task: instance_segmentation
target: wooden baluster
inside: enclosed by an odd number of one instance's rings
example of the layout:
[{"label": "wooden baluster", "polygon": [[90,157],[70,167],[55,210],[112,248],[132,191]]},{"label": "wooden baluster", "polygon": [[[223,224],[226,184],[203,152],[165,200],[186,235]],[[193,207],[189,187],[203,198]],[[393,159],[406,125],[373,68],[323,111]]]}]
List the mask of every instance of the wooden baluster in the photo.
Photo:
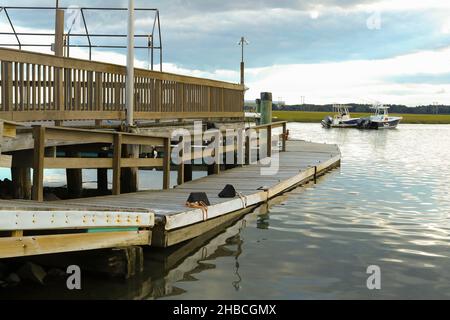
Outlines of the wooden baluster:
[{"label": "wooden baluster", "polygon": [[42,67],[43,66],[39,65],[37,67],[37,105],[35,108],[40,111],[41,110],[41,106],[42,92],[41,93],[42,87],[42,81],[41,83],[42,78],[41,73]]},{"label": "wooden baluster", "polygon": [[52,101],[55,101],[51,98],[53,97],[52,92],[52,87],[53,89],[52,82],[52,67],[50,66],[48,66],[47,71],[47,79],[48,105],[48,110],[50,110],[54,109],[54,105],[52,108]]},{"label": "wooden baluster", "polygon": [[12,109],[13,103],[13,86],[12,67],[12,63],[10,62],[2,62],[2,88],[1,86],[2,94],[2,104],[3,110],[1,111],[8,111]]},{"label": "wooden baluster", "polygon": [[36,110],[36,78],[35,74],[36,70],[36,66],[34,63],[31,67],[31,70],[32,74],[31,79],[32,83],[31,84],[31,96],[32,94],[31,101],[31,110]]},{"label": "wooden baluster", "polygon": [[30,69],[30,65],[28,62],[26,65],[26,110],[29,111],[30,109],[30,96],[31,90],[30,86],[31,78],[30,73],[31,73]]},{"label": "wooden baluster", "polygon": [[14,111],[17,111],[19,107],[19,64],[20,63],[16,62],[14,64],[14,92],[15,100],[14,102],[15,106]]},{"label": "wooden baluster", "polygon": [[88,71],[88,81],[87,88],[88,86],[87,99],[87,108],[89,111],[93,111],[93,101],[94,97],[93,93],[94,89],[93,76],[93,71]]},{"label": "wooden baluster", "polygon": [[95,72],[95,102],[94,109],[97,111],[103,111],[103,73],[99,72]]}]

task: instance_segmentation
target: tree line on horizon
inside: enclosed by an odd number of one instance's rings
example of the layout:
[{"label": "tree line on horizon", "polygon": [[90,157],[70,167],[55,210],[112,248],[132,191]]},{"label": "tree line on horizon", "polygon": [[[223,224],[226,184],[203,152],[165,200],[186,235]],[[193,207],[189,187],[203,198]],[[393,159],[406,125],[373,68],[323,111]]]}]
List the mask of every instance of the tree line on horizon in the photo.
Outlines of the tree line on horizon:
[{"label": "tree line on horizon", "polygon": [[[446,105],[426,105],[414,107],[410,107],[403,105],[389,104],[384,105],[390,107],[389,112],[392,113],[415,114],[450,114],[450,106]],[[333,112],[333,104],[319,105],[312,104],[296,105],[289,105],[279,106],[275,104],[273,106],[273,110],[282,111],[295,111],[318,112]],[[351,103],[345,105],[350,107],[350,112],[359,113],[371,113],[374,111],[371,109],[372,105],[366,104],[361,104]]]}]

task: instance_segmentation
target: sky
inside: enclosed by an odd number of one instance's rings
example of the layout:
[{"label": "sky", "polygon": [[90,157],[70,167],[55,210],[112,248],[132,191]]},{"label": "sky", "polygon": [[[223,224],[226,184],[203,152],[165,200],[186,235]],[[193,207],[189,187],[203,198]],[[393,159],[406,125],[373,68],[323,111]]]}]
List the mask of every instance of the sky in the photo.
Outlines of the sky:
[{"label": "sky", "polygon": [[[163,47],[163,71],[234,82],[238,82],[241,53],[238,43],[242,35],[250,42],[245,48],[247,100],[254,100],[262,92],[272,92],[275,100],[283,100],[290,104],[304,102],[317,104],[336,103],[373,103],[419,105],[437,103],[450,105],[450,0],[278,0],[136,0],[136,7],[158,8],[160,12]],[[126,12],[89,12],[85,14],[90,33],[126,34]],[[9,11],[17,31],[53,32],[53,15],[52,11]],[[77,0],[60,0],[60,6],[103,7],[127,7],[127,0],[91,1]],[[93,59],[121,64],[126,62],[124,50],[94,50]],[[150,34],[154,18],[152,13],[138,12],[136,16],[137,33]],[[83,32],[83,26],[77,18],[77,10],[66,12],[66,32],[75,18],[72,32]],[[148,50],[137,50],[136,65],[148,68]],[[55,1],[20,0],[20,6],[53,6]],[[22,43],[52,43],[52,38],[21,36]],[[0,32],[11,32],[4,13],[0,11]],[[94,43],[110,44],[115,43],[125,44],[125,39],[96,39]],[[71,49],[71,56],[88,58],[85,49]],[[17,6],[17,0],[0,0],[0,6]],[[12,36],[0,35],[0,43],[15,43]],[[49,52],[43,48],[29,48],[28,50]],[[85,43],[86,39],[80,38],[80,43]]]}]

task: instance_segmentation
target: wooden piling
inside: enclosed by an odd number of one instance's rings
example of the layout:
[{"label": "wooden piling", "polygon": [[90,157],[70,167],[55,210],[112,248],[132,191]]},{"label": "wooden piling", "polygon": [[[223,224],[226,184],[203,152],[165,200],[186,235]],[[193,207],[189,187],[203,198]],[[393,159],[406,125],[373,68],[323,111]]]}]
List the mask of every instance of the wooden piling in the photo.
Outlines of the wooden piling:
[{"label": "wooden piling", "polygon": [[177,184],[180,185],[184,184],[185,180],[185,171],[184,150],[185,144],[183,136],[180,136],[179,140],[179,144],[181,147],[180,153],[179,156],[179,161],[177,173]]},{"label": "wooden piling", "polygon": [[122,136],[119,132],[114,135],[114,143],[113,164],[113,192],[112,190],[113,195],[119,195],[121,192],[121,185],[120,181],[121,173],[121,166],[122,144]]},{"label": "wooden piling", "polygon": [[[107,194],[108,192],[108,170],[104,168],[101,168],[97,169],[97,189],[100,194]],[[106,153],[100,153],[98,158],[107,158],[108,154]]]},{"label": "wooden piling", "polygon": [[45,141],[45,127],[38,126],[33,128],[34,147],[33,162],[33,178],[32,199],[39,202],[42,202],[44,198],[43,195],[43,189],[44,167]]},{"label": "wooden piling", "polygon": [[31,200],[31,168],[23,166],[22,163],[24,163],[25,158],[32,156],[30,152],[26,151],[20,151],[14,153],[12,157],[11,175],[12,179],[13,187],[13,199],[20,199]]},{"label": "wooden piling", "polygon": [[171,151],[171,142],[170,138],[166,138],[165,140],[164,138],[164,149],[163,170],[163,189],[165,190],[170,188],[170,181],[171,161],[170,153]]},{"label": "wooden piling", "polygon": [[[83,192],[82,169],[66,169],[67,189],[70,198],[78,198],[82,197]],[[80,153],[78,152],[70,151],[66,151],[66,157],[73,158],[80,158]]]}]

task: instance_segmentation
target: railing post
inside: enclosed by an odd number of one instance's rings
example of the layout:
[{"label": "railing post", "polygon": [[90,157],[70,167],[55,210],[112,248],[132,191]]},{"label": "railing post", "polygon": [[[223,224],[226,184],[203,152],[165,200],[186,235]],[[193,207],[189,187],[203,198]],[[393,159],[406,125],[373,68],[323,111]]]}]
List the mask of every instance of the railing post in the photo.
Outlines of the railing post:
[{"label": "railing post", "polygon": [[239,129],[238,134],[236,138],[235,145],[236,146],[235,150],[236,158],[236,164],[241,167],[243,167],[245,163],[245,133],[246,133],[245,129]]},{"label": "railing post", "polygon": [[170,156],[171,148],[171,139],[169,138],[165,138],[164,141],[164,150],[163,171],[163,189],[166,190],[170,188],[170,182],[171,160]]},{"label": "railing post", "polygon": [[103,111],[103,74],[100,72],[96,72],[95,75],[95,98],[94,109],[97,111]]},{"label": "railing post", "polygon": [[184,146],[185,148],[184,141],[184,137],[182,136],[181,135],[179,139],[179,143],[181,146],[181,150],[179,156],[179,161],[177,177],[177,184],[180,185],[184,184],[185,176],[185,170],[184,151]]},{"label": "railing post", "polygon": [[[63,57],[64,53],[64,10],[56,10],[55,33],[55,55],[59,57]],[[55,110],[64,111],[64,100],[63,77],[63,68],[55,67],[54,70],[54,81],[55,103]]]},{"label": "railing post", "polygon": [[282,152],[286,152],[286,148],[287,132],[287,124],[285,121],[283,124],[282,143]]},{"label": "railing post", "polygon": [[122,134],[120,133],[115,133],[114,135],[114,139],[113,168],[113,195],[119,195],[121,191],[120,189],[121,183],[120,184],[121,172],[121,166],[122,144]]},{"label": "railing post", "polygon": [[251,129],[244,131],[245,135],[245,165],[249,165],[250,163],[250,154],[251,150],[250,149],[250,131]]},{"label": "railing post", "polygon": [[43,188],[44,166],[45,142],[45,127],[38,126],[33,128],[34,147],[33,162],[33,178],[32,199],[36,201],[41,202],[44,200],[43,195]]},{"label": "railing post", "polygon": [[2,84],[1,88],[2,92],[2,104],[3,110],[1,111],[9,111],[12,106],[13,102],[13,90],[12,67],[12,63],[10,62],[2,62]]},{"label": "railing post", "polygon": [[267,157],[271,157],[272,155],[272,126],[270,123],[267,128]]},{"label": "railing post", "polygon": [[[215,155],[215,161],[213,169],[214,174],[218,175],[219,174],[220,174],[221,165],[221,161],[223,161],[224,155],[223,148],[224,142],[220,140],[221,136],[221,133],[214,138],[214,139],[218,138],[218,143],[216,144],[218,148],[219,149],[214,151],[218,153],[216,154]],[[221,144],[222,146],[222,153],[221,150]]]}]

